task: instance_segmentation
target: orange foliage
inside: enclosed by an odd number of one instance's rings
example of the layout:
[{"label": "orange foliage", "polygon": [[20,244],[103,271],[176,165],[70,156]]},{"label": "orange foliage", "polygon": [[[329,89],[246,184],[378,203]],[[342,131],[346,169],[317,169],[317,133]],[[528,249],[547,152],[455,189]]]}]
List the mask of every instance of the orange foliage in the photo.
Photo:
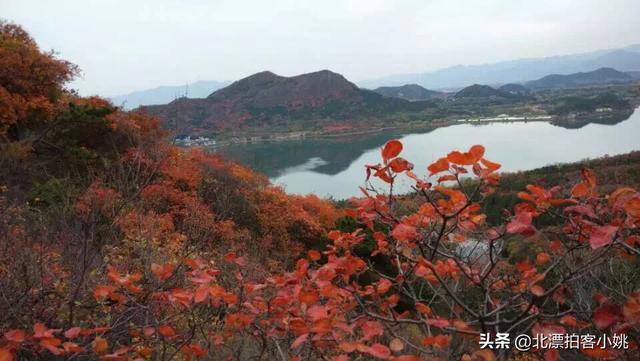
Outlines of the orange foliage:
[{"label": "orange foliage", "polygon": [[21,124],[26,126],[26,122],[38,120],[50,120],[60,108],[63,92],[63,84],[77,74],[77,69],[69,63],[55,58],[53,53],[42,53],[33,39],[20,27],[11,23],[0,22],[0,135],[4,134],[11,128]]}]

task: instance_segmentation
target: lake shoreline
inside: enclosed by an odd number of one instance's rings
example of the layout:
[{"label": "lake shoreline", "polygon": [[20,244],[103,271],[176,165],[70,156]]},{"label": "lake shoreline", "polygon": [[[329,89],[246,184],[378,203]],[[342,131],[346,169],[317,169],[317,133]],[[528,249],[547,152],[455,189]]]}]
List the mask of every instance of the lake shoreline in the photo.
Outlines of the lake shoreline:
[{"label": "lake shoreline", "polygon": [[215,145],[206,147],[216,149],[231,145],[294,141],[299,140],[338,139],[356,136],[373,135],[389,131],[397,131],[428,132],[437,129],[456,125],[471,124],[510,123],[545,122],[558,126],[570,128],[582,126],[591,123],[598,123],[605,124],[620,117],[630,117],[637,108],[633,107],[629,109],[618,110],[602,114],[592,113],[573,115],[551,115],[547,114],[527,115],[510,115],[506,117],[483,117],[422,121],[415,121],[404,124],[367,128],[344,132],[308,131],[289,132],[258,135],[249,137],[234,137],[215,140]]}]

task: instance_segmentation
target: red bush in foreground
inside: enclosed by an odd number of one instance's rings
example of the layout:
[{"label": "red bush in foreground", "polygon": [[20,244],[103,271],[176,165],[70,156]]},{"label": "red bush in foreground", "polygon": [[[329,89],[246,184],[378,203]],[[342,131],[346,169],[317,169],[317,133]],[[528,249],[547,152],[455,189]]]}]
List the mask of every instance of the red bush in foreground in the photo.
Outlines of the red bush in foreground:
[{"label": "red bush in foreground", "polygon": [[[170,263],[151,263],[148,269],[134,269],[128,259],[113,260],[102,283],[93,289],[93,299],[77,306],[90,309],[85,318],[63,329],[37,323],[28,328],[6,330],[2,341],[1,360],[10,360],[16,356],[92,354],[103,360],[151,359],[328,359],[341,360],[371,358],[397,360],[437,359],[491,360],[514,354],[512,349],[479,349],[480,334],[537,335],[584,333],[613,335],[626,334],[628,349],[610,347],[576,350],[544,349],[530,351],[544,354],[549,361],[564,353],[609,359],[636,358],[640,313],[640,292],[633,292],[636,259],[638,248],[637,226],[640,220],[640,192],[625,187],[605,196],[598,195],[594,172],[584,169],[584,180],[573,187],[567,196],[559,187],[548,189],[532,185],[519,195],[521,201],[502,225],[488,226],[482,213],[482,198],[496,191],[499,165],[484,158],[484,148],[476,145],[467,152],[453,152],[428,167],[432,176],[439,177],[434,185],[414,174],[410,162],[398,157],[403,147],[399,141],[390,141],[382,151],[383,164],[368,167],[370,173],[392,185],[400,175],[415,179],[414,211],[399,210],[397,197],[380,193],[371,186],[363,190],[365,197],[353,200],[355,208],[348,210],[358,225],[354,231],[333,231],[328,234],[332,242],[322,252],[311,251],[288,272],[261,275],[251,274],[246,256],[230,252],[220,259],[204,259],[195,255]],[[557,220],[543,229],[536,228],[536,221],[544,217]],[[613,277],[628,278],[618,288]],[[514,251],[525,243],[529,247],[525,253]],[[106,201],[114,197],[104,191]]]}]

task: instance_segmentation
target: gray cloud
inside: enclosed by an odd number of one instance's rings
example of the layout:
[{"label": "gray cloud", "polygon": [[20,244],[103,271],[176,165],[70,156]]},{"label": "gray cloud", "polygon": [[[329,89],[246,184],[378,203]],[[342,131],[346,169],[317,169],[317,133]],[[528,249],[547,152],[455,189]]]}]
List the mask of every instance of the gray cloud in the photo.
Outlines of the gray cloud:
[{"label": "gray cloud", "polygon": [[286,76],[326,68],[342,73],[354,81],[397,73],[419,72],[456,64],[472,64],[526,57],[554,55],[617,47],[640,42],[640,1],[634,0],[537,0],[533,1],[501,0],[466,1],[438,0],[331,0],[315,1],[289,0],[252,1],[226,0],[102,0],[67,0],[49,1],[27,0],[0,0],[0,16],[25,26],[44,49],[53,49],[82,68],[84,76],[72,84],[83,94],[99,94],[107,96],[160,85],[182,84],[201,79],[232,80],[266,69]]}]

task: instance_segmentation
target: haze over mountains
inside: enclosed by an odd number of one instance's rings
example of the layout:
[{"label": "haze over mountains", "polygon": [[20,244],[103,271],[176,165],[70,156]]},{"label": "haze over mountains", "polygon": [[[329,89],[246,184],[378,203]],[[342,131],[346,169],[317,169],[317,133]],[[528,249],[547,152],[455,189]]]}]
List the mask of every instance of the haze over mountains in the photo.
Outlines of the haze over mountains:
[{"label": "haze over mountains", "polygon": [[110,98],[113,103],[126,109],[133,109],[143,105],[147,105],[166,104],[180,97],[199,98],[205,98],[213,92],[230,84],[227,80],[223,82],[217,81],[198,81],[193,83],[177,86],[161,86],[151,89],[136,91],[126,94],[115,96]]},{"label": "haze over mountains", "polygon": [[495,84],[520,83],[540,78],[550,74],[567,74],[591,71],[599,68],[608,67],[623,71],[640,71],[640,44],[637,44],[618,49],[600,50],[592,52],[568,55],[539,58],[532,58],[477,65],[458,65],[430,72],[394,75],[357,82],[360,86],[372,89],[382,86],[397,86],[407,84],[417,84],[429,89],[446,89],[466,87],[472,84]]}]

